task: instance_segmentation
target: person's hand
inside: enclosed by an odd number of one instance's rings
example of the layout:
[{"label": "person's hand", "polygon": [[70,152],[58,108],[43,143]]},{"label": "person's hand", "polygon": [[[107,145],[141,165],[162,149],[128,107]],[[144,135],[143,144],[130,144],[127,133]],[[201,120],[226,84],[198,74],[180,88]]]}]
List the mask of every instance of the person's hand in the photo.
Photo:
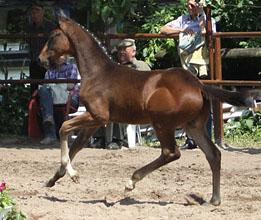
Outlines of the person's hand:
[{"label": "person's hand", "polygon": [[182,32],[187,34],[188,35],[193,35],[194,33],[194,31],[192,29],[188,28],[186,30],[185,28]]},{"label": "person's hand", "polygon": [[204,14],[203,4],[204,3],[201,2],[197,3],[196,8],[197,6],[198,15]]}]

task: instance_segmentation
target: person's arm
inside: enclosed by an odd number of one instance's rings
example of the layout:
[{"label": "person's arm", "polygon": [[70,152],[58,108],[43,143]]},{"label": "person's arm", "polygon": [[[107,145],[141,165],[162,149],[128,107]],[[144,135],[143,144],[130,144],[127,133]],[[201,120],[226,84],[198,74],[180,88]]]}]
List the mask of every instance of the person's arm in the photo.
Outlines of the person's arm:
[{"label": "person's arm", "polygon": [[184,32],[184,29],[180,28],[175,28],[165,25],[161,27],[160,32],[163,34],[172,34],[177,33]]},{"label": "person's arm", "polygon": [[183,21],[187,19],[187,15],[186,15],[178,17],[176,20],[174,20],[161,27],[160,31],[162,34],[166,34],[183,33],[188,33],[186,34],[191,35],[195,32],[192,29],[188,28],[184,28],[183,25]]},{"label": "person's arm", "polygon": [[205,17],[206,17],[203,7],[203,3],[199,2],[196,7],[197,7],[199,19],[200,20],[199,25],[200,29],[200,33],[201,35],[206,34],[206,22]]},{"label": "person's arm", "polygon": [[168,34],[181,33],[185,33],[189,35],[191,35],[195,32],[192,29],[188,28],[185,29],[181,28],[174,28],[166,25],[162,27],[161,26],[160,32],[163,34]]},{"label": "person's arm", "polygon": [[206,34],[206,23],[205,19],[204,14],[199,17],[200,19],[200,24],[199,22],[200,30],[200,34],[202,35]]}]

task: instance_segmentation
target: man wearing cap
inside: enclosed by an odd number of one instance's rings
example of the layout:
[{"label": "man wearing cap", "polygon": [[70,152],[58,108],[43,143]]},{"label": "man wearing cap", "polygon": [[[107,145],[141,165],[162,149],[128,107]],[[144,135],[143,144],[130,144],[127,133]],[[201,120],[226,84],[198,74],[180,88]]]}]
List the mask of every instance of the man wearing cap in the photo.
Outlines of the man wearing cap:
[{"label": "man wearing cap", "polygon": [[[49,21],[44,18],[44,10],[43,6],[39,3],[34,3],[30,6],[29,10],[30,20],[29,25],[26,25],[26,30],[24,31],[28,34],[44,34],[49,35],[50,33],[56,26],[55,24]],[[47,40],[48,39],[40,38],[31,38],[27,40],[30,48],[30,58],[31,60],[29,69],[30,79],[43,79],[45,75],[46,69],[40,66],[37,60],[41,50],[45,44]],[[38,84],[31,84],[31,95],[34,91],[34,90],[38,89]]]},{"label": "man wearing cap", "polygon": [[[117,49],[118,60],[121,65],[125,65],[131,68],[142,71],[149,71],[151,70],[147,63],[143,62],[145,61],[137,60],[135,57],[136,53],[136,49],[135,40],[133,39],[124,39],[119,42]],[[110,122],[106,128],[106,132],[103,127],[99,128],[97,132],[93,135],[94,141],[94,143],[89,147],[96,148],[105,148],[105,140],[104,133],[108,134],[113,133],[112,137],[108,137],[113,140],[108,144],[107,149],[120,149],[122,145],[122,136],[121,138],[120,125],[115,123],[111,125]],[[113,132],[110,132],[110,129],[113,129]]]},{"label": "man wearing cap", "polygon": [[147,63],[143,62],[145,61],[137,60],[135,57],[136,53],[136,49],[135,40],[133,39],[125,39],[121,41],[120,42],[118,45],[118,57],[120,64],[125,65],[131,68],[138,70],[147,71],[151,70]]}]

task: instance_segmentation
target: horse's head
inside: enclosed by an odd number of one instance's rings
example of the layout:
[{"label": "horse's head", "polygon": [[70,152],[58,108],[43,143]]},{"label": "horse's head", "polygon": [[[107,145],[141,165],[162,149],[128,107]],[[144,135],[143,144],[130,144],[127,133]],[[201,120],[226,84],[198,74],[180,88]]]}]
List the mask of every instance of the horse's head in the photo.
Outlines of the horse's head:
[{"label": "horse's head", "polygon": [[68,38],[61,28],[63,23],[65,18],[58,18],[58,21],[59,27],[51,32],[51,33],[48,40],[41,51],[40,55],[39,56],[39,60],[40,64],[47,68],[49,68],[53,66],[54,65],[54,61],[58,59],[61,55],[68,54],[72,55],[72,53],[69,40]]}]

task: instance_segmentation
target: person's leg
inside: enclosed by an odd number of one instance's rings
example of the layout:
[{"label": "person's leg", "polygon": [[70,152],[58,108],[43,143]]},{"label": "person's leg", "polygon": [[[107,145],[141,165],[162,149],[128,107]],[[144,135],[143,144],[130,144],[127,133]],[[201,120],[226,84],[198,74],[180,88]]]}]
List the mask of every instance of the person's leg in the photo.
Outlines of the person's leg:
[{"label": "person's leg", "polygon": [[105,128],[105,132],[106,140],[107,144],[112,142],[113,138],[113,124],[115,123],[111,122],[108,122]]},{"label": "person's leg", "polygon": [[78,109],[79,105],[79,102],[73,99],[71,101],[71,105],[74,109]]},{"label": "person's leg", "polygon": [[121,130],[120,124],[118,123],[113,123],[113,138],[114,140],[118,140],[122,141],[123,140],[123,136]]},{"label": "person's leg", "polygon": [[113,129],[112,136],[112,141],[107,145],[107,149],[120,149],[122,145],[123,140],[123,136],[120,128],[120,124],[116,123],[113,123],[113,126],[112,131]]},{"label": "person's leg", "polygon": [[43,87],[40,88],[39,93],[38,93],[41,110],[42,115],[43,119],[43,123],[48,122],[50,124],[54,124],[54,118],[53,105],[53,101],[51,93],[51,91],[47,88],[43,86]]},{"label": "person's leg", "polygon": [[197,146],[193,139],[191,138],[187,135],[186,136],[186,140],[184,145],[178,148],[181,150],[192,149],[198,148],[197,147]]},{"label": "person's leg", "polygon": [[43,125],[44,135],[44,139],[39,143],[44,144],[50,144],[55,143],[57,139],[56,136],[56,129],[55,124],[45,124]]},{"label": "person's leg", "polygon": [[92,137],[94,138],[94,142],[89,146],[92,148],[105,148],[105,129],[103,125],[102,127],[101,127],[96,131]]},{"label": "person's leg", "polygon": [[211,110],[208,121],[207,120],[206,129],[208,134],[210,138],[212,138],[212,134],[213,122],[213,116],[212,107]]},{"label": "person's leg", "polygon": [[53,105],[51,93],[49,89],[45,87],[41,87],[38,94],[40,103],[41,111],[43,119],[43,124],[44,138],[40,143],[45,145],[52,144],[56,142],[56,129],[54,120]]}]

